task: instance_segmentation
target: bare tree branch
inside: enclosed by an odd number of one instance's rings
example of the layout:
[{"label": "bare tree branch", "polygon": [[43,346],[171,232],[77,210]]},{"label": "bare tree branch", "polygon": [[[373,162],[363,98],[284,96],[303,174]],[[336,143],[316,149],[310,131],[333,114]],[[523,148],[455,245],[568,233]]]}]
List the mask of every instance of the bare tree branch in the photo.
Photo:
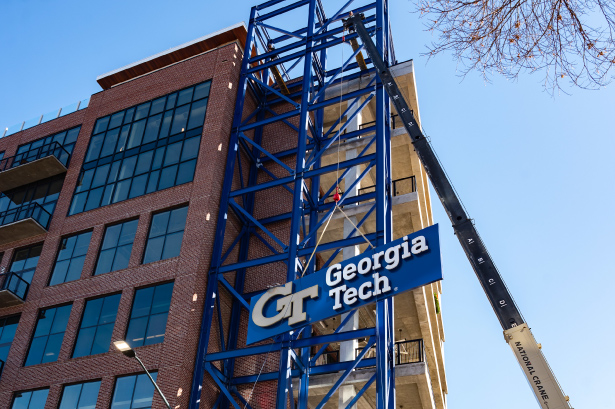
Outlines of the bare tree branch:
[{"label": "bare tree branch", "polygon": [[437,41],[433,42],[425,55],[432,57],[445,51],[451,51],[456,59],[462,63],[463,75],[477,69],[488,82],[493,73],[499,73],[509,79],[516,79],[521,71],[544,72],[545,78],[544,87],[551,92],[570,82],[576,86],[588,89],[596,89],[607,84],[614,78],[615,58],[615,0],[418,0],[418,10],[426,22],[427,29],[438,36]]}]

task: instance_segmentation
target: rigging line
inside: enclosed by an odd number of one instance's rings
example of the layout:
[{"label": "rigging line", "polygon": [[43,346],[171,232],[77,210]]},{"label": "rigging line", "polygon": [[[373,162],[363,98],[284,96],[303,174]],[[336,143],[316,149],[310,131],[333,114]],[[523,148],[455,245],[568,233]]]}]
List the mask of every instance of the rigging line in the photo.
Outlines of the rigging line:
[{"label": "rigging line", "polygon": [[335,209],[331,212],[325,225],[322,232],[310,257],[302,274],[301,273],[301,277],[303,277],[317,249],[317,248],[321,241],[326,231],[334,213],[339,208],[336,203]]},{"label": "rigging line", "polygon": [[375,247],[366,237],[363,233],[339,206],[338,207],[336,203],[336,206],[344,216],[361,235],[367,243],[373,249],[375,249]]}]

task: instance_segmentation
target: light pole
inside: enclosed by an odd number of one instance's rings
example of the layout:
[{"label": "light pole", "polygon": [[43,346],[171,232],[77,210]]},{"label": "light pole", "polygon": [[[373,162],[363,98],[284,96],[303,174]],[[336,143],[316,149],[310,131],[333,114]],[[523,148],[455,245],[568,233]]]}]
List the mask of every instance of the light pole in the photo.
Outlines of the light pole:
[{"label": "light pole", "polygon": [[114,341],[114,346],[126,356],[129,357],[134,358],[138,361],[163,400],[168,409],[171,409],[171,406],[153,378],[143,363],[140,359],[136,354],[136,351],[133,350],[126,341],[122,340]]}]

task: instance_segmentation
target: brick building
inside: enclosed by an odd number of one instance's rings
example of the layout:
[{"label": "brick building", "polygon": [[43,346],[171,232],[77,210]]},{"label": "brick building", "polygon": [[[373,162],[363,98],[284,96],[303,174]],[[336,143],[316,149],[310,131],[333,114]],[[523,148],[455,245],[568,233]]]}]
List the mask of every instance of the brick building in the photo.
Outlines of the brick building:
[{"label": "brick building", "polygon": [[[26,127],[0,139],[1,164],[0,169],[0,266],[4,277],[0,300],[0,408],[48,409],[55,408],[139,408],[164,406],[137,362],[118,353],[111,342],[125,339],[139,354],[174,408],[187,408],[205,296],[206,280],[219,206],[246,29],[242,23],[98,77],[97,81],[104,90],[92,96],[87,107]],[[446,385],[442,351],[443,331],[434,296],[441,294],[440,284],[432,284],[397,299],[399,312],[396,316],[400,354],[416,356],[400,362],[398,402],[424,408],[446,408]],[[395,190],[395,238],[433,224],[426,177],[401,127],[393,130]],[[411,61],[396,68],[405,92],[419,113]],[[315,400],[333,380],[314,376],[313,396]],[[219,391],[206,379],[202,402],[213,403]],[[334,218],[326,242],[345,228],[343,219]],[[343,143],[343,155],[350,155],[361,146],[361,140]],[[358,402],[360,407],[373,407],[370,392]],[[265,407],[274,399],[256,399],[255,407]],[[351,384],[359,386],[365,383],[359,371]],[[357,325],[369,325],[369,311]],[[334,351],[330,351],[321,360],[336,359]],[[355,126],[371,122],[368,113]],[[322,159],[333,163],[333,151]],[[368,177],[361,188],[370,189]]]}]

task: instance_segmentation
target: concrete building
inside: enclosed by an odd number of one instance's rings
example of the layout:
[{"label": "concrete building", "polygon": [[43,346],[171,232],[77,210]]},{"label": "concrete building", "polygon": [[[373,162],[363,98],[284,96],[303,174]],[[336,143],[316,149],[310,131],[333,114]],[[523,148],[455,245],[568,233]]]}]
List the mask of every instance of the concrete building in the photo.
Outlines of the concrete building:
[{"label": "concrete building", "polygon": [[[0,408],[128,408],[165,407],[137,362],[116,352],[111,342],[126,339],[154,376],[173,408],[187,408],[205,299],[207,274],[216,227],[240,69],[246,37],[246,26],[238,24],[97,77],[103,90],[91,96],[88,104],[10,130],[0,141],[0,267],[4,277],[0,297]],[[395,297],[397,407],[446,409],[446,382],[443,351],[444,331],[438,301],[441,297],[440,282]],[[394,126],[392,137],[394,239],[433,224],[427,178],[402,127]],[[355,371],[326,407],[344,406],[376,369],[366,368]],[[418,103],[412,61],[396,65],[395,73],[418,118]],[[330,346],[318,363],[324,365],[351,359],[362,343],[353,341]],[[365,146],[365,138],[343,142],[323,155],[323,162],[334,164],[340,155],[349,159]],[[330,372],[310,378],[310,406],[315,406],[340,374]],[[332,241],[349,229],[349,221],[337,214],[323,237],[325,242]],[[270,396],[251,396],[250,385],[240,389],[253,408],[270,408],[275,399]],[[209,378],[201,392],[201,406],[213,407],[220,392]],[[349,325],[355,328],[373,326],[374,317],[370,308],[364,308]],[[374,386],[356,403],[361,409],[374,407]],[[344,209],[351,218],[365,217],[367,202]],[[326,335],[336,326],[335,318],[319,323],[314,330]],[[368,106],[352,126],[359,128],[371,122]],[[330,91],[329,97],[352,91],[352,80]],[[336,256],[344,259],[365,250],[360,244]],[[374,188],[369,175],[355,189],[365,191]],[[335,122],[335,110],[326,111],[324,121]],[[259,368],[249,365],[246,374],[256,374]],[[331,252],[318,253],[319,263]],[[344,184],[350,184],[355,176],[348,174]],[[361,228],[369,232],[369,221]]]}]

